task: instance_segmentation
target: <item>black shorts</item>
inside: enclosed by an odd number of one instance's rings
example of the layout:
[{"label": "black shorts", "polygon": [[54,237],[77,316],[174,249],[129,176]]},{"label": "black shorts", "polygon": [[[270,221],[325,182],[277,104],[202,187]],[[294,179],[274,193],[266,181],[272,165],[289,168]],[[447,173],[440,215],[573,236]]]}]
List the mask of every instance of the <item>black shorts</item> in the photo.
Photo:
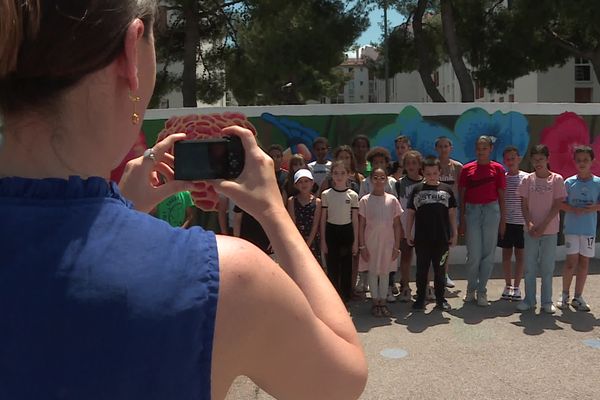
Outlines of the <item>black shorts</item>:
[{"label": "black shorts", "polygon": [[505,233],[503,238],[498,237],[498,246],[505,249],[509,249],[513,248],[522,249],[524,248],[524,234],[523,225],[513,224],[508,224],[507,222]]}]

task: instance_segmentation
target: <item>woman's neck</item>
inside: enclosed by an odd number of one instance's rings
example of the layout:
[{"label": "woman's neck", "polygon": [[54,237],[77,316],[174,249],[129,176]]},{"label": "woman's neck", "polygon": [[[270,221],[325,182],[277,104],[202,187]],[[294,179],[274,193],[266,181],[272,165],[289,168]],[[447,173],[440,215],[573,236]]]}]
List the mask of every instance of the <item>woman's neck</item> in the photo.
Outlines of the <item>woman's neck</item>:
[{"label": "woman's neck", "polygon": [[83,177],[98,176],[109,177],[109,168],[103,173],[92,165],[93,157],[81,150],[86,147],[85,138],[87,133],[82,132],[79,136],[71,134],[72,129],[56,127],[44,122],[43,118],[24,118],[18,121],[7,120],[3,137],[3,143],[0,149],[0,176],[15,176],[34,179],[51,178],[67,178],[74,175],[78,175]]},{"label": "woman's neck", "polygon": [[376,196],[381,196],[385,195],[385,190],[383,188],[379,189],[380,188],[374,188],[371,193]]}]

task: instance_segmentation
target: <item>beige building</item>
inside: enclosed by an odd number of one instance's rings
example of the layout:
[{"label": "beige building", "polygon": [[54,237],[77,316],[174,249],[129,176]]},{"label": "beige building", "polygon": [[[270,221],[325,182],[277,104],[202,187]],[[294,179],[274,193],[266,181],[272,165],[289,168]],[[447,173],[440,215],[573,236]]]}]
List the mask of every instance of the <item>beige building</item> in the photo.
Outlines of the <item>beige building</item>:
[{"label": "beige building", "polygon": [[[505,93],[491,92],[475,83],[475,101],[479,102],[574,103],[581,103],[600,102],[600,86],[597,78],[589,61],[578,59],[570,59],[564,66],[550,68],[547,72],[534,72],[515,80],[512,87]],[[390,102],[431,102],[431,98],[427,94],[418,73],[400,73],[390,78]],[[459,84],[451,64],[446,62],[434,72],[434,79],[440,92],[447,102],[461,102],[461,96]],[[377,102],[385,102],[385,80],[375,80]]]}]

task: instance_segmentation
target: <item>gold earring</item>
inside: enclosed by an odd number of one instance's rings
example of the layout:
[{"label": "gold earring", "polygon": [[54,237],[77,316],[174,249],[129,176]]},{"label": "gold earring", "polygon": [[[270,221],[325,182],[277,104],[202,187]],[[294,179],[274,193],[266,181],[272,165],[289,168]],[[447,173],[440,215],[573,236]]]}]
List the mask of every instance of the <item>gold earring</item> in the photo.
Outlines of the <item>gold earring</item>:
[{"label": "gold earring", "polygon": [[137,104],[141,99],[139,96],[133,95],[130,92],[129,96],[130,100],[134,103],[133,104],[134,109],[132,114],[131,117],[132,124],[136,125],[139,124],[140,120],[140,116],[138,112],[137,111]]}]

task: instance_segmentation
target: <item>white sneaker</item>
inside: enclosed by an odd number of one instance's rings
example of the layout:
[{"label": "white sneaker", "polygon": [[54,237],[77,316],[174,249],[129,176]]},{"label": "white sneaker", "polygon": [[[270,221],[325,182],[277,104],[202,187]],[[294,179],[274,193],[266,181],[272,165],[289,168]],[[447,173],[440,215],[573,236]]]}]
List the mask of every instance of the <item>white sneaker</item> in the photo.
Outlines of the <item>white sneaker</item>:
[{"label": "white sneaker", "polygon": [[392,292],[392,288],[390,287],[389,286],[386,300],[391,303],[396,302],[396,297],[394,296]]},{"label": "white sneaker", "polygon": [[511,298],[512,301],[520,301],[522,300],[522,296],[521,291],[519,287],[513,287],[513,292]]},{"label": "white sneaker", "polygon": [[523,312],[523,311],[527,311],[533,308],[533,307],[526,302],[524,301],[522,301],[518,303],[516,307],[517,310]]},{"label": "white sneaker", "polygon": [[475,291],[467,291],[463,299],[464,302],[473,302],[476,300],[476,296]]},{"label": "white sneaker", "polygon": [[485,307],[489,306],[489,305],[486,293],[478,293],[477,296],[477,305],[481,307]]},{"label": "white sneaker", "polygon": [[568,309],[569,307],[569,295],[566,293],[562,293],[561,295],[561,299],[557,302],[556,306],[560,309]]},{"label": "white sneaker", "polygon": [[436,300],[434,288],[430,286],[428,286],[426,292],[426,300],[428,301],[432,301]]},{"label": "white sneaker", "polygon": [[554,314],[556,312],[556,308],[553,303],[549,303],[542,306],[542,310],[546,313],[550,314]]},{"label": "white sneaker", "polygon": [[512,286],[505,286],[505,287],[501,296],[501,299],[506,300],[511,300],[513,295],[513,290]]},{"label": "white sneaker", "polygon": [[406,286],[401,289],[401,292],[398,298],[400,302],[410,302],[412,299],[411,291],[410,287]]},{"label": "white sneaker", "polygon": [[392,288],[392,294],[395,296],[399,296],[400,292],[400,291],[397,285],[395,283],[391,286]]},{"label": "white sneaker", "polygon": [[365,278],[363,273],[359,273],[358,276],[358,281],[355,288],[355,292],[359,293],[363,293],[366,292],[366,283],[364,278]]},{"label": "white sneaker", "polygon": [[587,303],[585,301],[582,296],[581,296],[573,298],[571,304],[576,310],[580,311],[589,312],[591,309]]},{"label": "white sneaker", "polygon": [[455,284],[453,280],[446,274],[446,279],[445,286],[448,288],[454,288],[455,286]]}]

